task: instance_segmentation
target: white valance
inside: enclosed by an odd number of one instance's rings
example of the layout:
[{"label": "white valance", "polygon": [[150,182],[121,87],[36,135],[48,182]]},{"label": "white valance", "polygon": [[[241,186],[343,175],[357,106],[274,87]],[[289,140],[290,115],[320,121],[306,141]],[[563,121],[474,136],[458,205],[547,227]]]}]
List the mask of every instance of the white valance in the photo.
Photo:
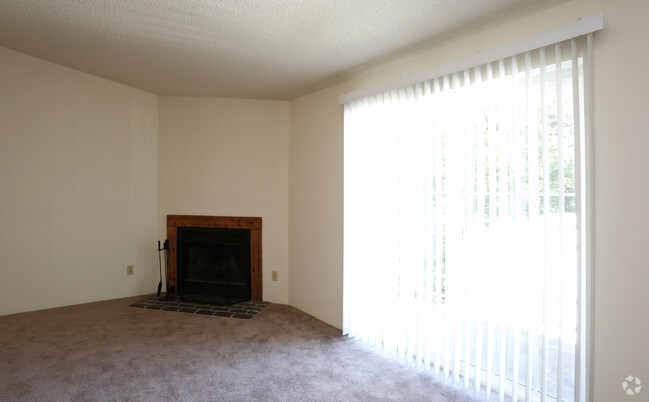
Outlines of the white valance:
[{"label": "white valance", "polygon": [[457,72],[480,65],[492,62],[564,41],[598,31],[603,29],[603,14],[599,13],[588,17],[582,18],[559,27],[496,47],[480,51],[466,57],[428,69],[398,77],[398,78],[373,86],[353,91],[340,96],[339,101],[342,104],[361,98],[387,91],[397,89]]}]

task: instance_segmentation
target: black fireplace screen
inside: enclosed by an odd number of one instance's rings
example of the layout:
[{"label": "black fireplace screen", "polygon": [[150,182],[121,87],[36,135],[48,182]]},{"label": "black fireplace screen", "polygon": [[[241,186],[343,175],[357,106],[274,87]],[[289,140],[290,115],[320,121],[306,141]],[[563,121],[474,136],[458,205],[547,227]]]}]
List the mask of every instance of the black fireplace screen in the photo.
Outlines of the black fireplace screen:
[{"label": "black fireplace screen", "polygon": [[250,237],[250,229],[242,229],[190,227],[178,227],[177,238],[178,255],[177,260],[180,299],[202,302],[227,305],[251,300]]}]

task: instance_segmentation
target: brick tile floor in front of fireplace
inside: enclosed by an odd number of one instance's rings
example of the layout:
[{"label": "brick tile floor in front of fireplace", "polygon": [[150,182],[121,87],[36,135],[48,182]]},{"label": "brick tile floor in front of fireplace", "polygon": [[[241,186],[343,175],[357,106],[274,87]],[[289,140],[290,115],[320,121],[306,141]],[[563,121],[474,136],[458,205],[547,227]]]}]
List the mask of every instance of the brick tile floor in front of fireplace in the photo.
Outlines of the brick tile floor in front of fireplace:
[{"label": "brick tile floor in front of fireplace", "polygon": [[189,301],[183,301],[179,299],[171,300],[161,300],[154,296],[150,296],[129,306],[150,309],[198,314],[247,319],[252,318],[270,303],[265,301],[251,301],[243,302],[227,306],[193,302]]}]

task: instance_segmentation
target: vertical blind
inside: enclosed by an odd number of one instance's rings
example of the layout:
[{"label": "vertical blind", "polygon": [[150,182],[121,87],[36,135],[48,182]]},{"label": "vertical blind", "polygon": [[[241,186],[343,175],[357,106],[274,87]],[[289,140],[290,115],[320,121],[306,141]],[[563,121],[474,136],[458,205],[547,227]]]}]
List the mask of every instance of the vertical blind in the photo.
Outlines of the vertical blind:
[{"label": "vertical blind", "polygon": [[584,78],[587,42],[583,36],[411,85],[344,103],[344,283],[343,332],[396,357],[409,359],[485,395],[516,400],[583,400],[580,369],[582,294],[581,236],[583,225]]}]

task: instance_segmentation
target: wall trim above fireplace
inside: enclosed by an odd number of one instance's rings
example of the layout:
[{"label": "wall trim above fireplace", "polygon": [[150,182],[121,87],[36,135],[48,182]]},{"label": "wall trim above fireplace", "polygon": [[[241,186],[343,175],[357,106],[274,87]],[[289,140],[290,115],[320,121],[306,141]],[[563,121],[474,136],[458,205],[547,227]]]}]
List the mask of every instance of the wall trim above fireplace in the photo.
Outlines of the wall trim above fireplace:
[{"label": "wall trim above fireplace", "polygon": [[181,215],[167,215],[167,238],[169,241],[169,284],[178,289],[177,278],[177,227],[231,228],[250,229],[251,267],[251,300],[256,301],[262,301],[262,217],[238,217],[216,216]]}]

